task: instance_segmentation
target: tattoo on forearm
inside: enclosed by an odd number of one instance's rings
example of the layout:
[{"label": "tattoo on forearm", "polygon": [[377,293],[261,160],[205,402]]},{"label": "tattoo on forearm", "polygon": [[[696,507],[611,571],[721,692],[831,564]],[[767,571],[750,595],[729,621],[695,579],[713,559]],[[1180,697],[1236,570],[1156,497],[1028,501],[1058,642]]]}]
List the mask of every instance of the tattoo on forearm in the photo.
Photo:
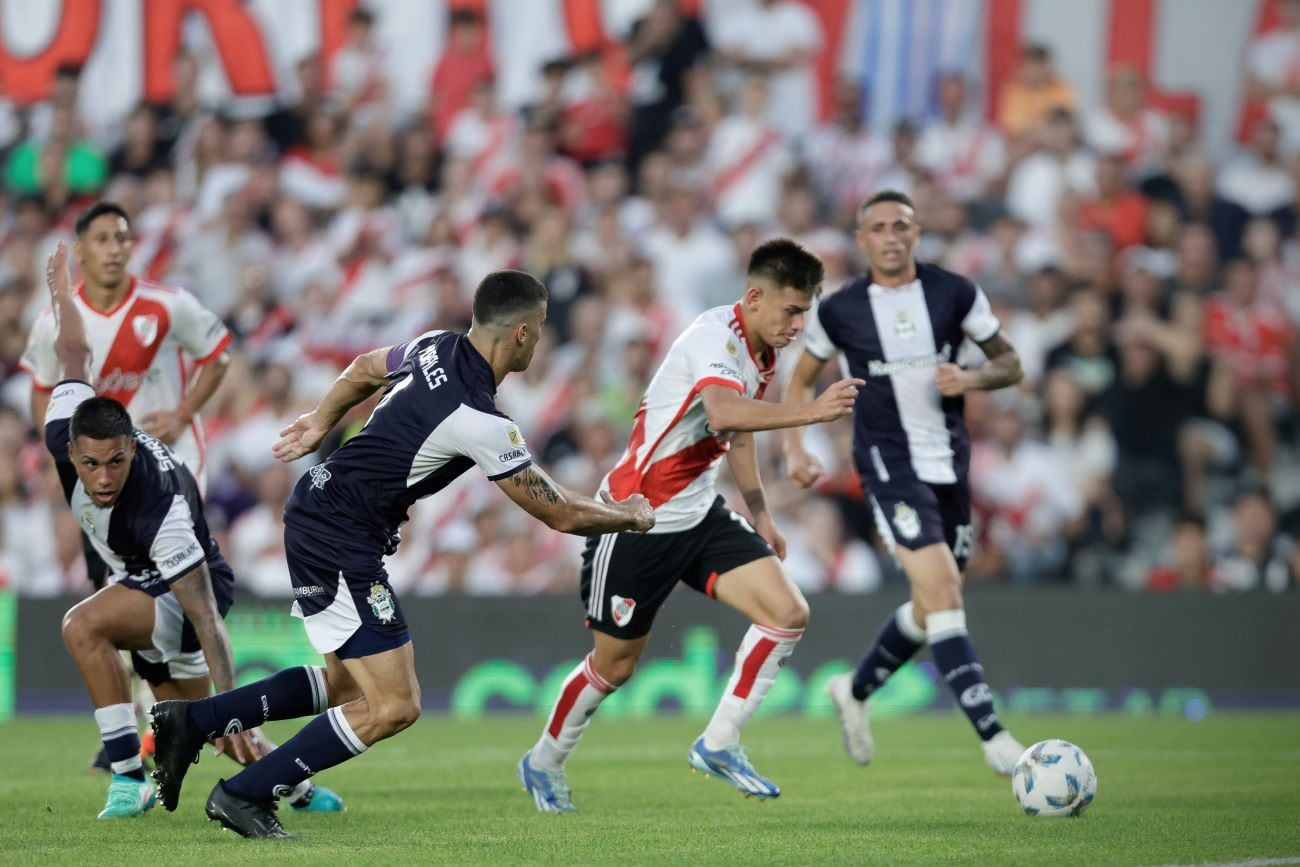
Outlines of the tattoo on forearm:
[{"label": "tattoo on forearm", "polygon": [[548,478],[531,467],[514,474],[511,478],[515,485],[523,488],[529,497],[535,500],[549,504],[554,504],[560,501],[560,493]]},{"label": "tattoo on forearm", "polygon": [[978,344],[989,361],[977,369],[977,388],[984,390],[993,390],[1012,385],[1020,381],[1023,377],[1019,358],[1012,346],[1000,332],[989,339]]},{"label": "tattoo on forearm", "polygon": [[753,489],[742,492],[742,496],[751,514],[755,516],[766,511],[765,493],[760,489]]}]

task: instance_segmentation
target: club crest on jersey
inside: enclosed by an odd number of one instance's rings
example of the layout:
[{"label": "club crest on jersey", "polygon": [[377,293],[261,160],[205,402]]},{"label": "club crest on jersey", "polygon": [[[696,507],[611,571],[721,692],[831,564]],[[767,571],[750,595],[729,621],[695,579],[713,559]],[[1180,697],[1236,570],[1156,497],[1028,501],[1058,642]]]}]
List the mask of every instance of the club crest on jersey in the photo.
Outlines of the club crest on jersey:
[{"label": "club crest on jersey", "polygon": [[631,619],[636,604],[635,600],[617,595],[611,596],[612,609],[611,607],[613,621],[620,627],[626,626]]},{"label": "club crest on jersey", "polygon": [[916,327],[906,310],[899,310],[896,315],[894,326],[894,332],[897,337],[902,340],[909,340],[916,335]]},{"label": "club crest on jersey", "polygon": [[154,314],[141,314],[133,317],[131,322],[134,335],[141,345],[145,347],[151,346],[158,337],[159,317]]},{"label": "club crest on jersey", "polygon": [[95,531],[94,513],[92,507],[88,505],[83,508],[81,515],[81,523],[88,533],[93,535]]},{"label": "club crest on jersey", "polygon": [[921,531],[921,525],[919,517],[916,511],[905,503],[900,502],[895,505],[893,520],[893,525],[900,536],[905,539],[912,540],[917,538]]},{"label": "club crest on jersey", "polygon": [[396,606],[391,593],[387,587],[379,582],[371,585],[368,597],[368,601],[376,618],[382,622],[387,623],[393,620],[396,614]]}]

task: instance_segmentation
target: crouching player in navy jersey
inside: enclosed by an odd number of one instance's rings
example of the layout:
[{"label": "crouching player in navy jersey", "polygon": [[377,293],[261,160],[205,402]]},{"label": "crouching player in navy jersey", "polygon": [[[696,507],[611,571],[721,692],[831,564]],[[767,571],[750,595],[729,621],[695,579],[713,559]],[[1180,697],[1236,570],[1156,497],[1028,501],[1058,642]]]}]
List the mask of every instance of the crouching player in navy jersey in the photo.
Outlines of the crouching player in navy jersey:
[{"label": "crouching player in navy jersey", "polygon": [[[686,753],[691,767],[730,785],[747,797],[776,798],[781,789],[754,768],[740,744],[741,730],[753,716],[804,633],[808,605],[781,565],[786,545],[768,510],[759,471],[754,432],[834,420],[851,413],[860,380],[841,379],[816,400],[788,406],[761,400],[776,368],[777,352],[799,334],[823,280],[823,263],[795,242],[781,238],[759,245],[748,260],[746,290],[737,303],[704,311],[673,343],[645,392],[626,451],[600,488],[616,497],[643,493],[656,510],[657,526],[648,534],[610,533],[589,539],[582,563],[581,593],[595,649],[565,678],[548,721],[535,745],[520,760],[516,773],[541,812],[575,811],[564,766],[601,702],[630,678],[648,643],[655,614],[679,582],[741,612],[750,622],[735,657],[735,667],[712,719]],[[728,508],[715,485],[724,458],[754,520],[753,526]]]},{"label": "crouching player in navy jersey", "polygon": [[[871,197],[859,210],[856,238],[869,263],[869,272],[826,299],[810,322],[806,343],[785,397],[789,403],[807,399],[824,364],[840,351],[847,370],[865,380],[854,414],[854,460],[873,505],[878,529],[911,581],[911,600],[891,615],[854,673],[832,678],[827,687],[840,712],[846,751],[857,763],[868,764],[873,754],[867,699],[927,642],[935,662],[982,741],[986,761],[997,773],[1009,776],[1023,748],[999,722],[982,669],[968,636],[960,588],[971,545],[969,470],[970,447],[963,416],[963,394],[970,390],[991,390],[1013,385],[1022,378],[1018,356],[1005,338],[982,290],[971,280],[932,265],[917,263],[912,253],[922,233],[909,197],[885,190]],[[784,436],[788,474],[797,485],[808,488],[823,473],[820,464],[803,448],[801,432],[793,428]],[[979,368],[963,369],[953,363],[965,338],[975,341],[989,360]]]},{"label": "crouching player in navy jersey", "polygon": [[206,815],[246,837],[289,837],[275,814],[275,800],[300,781],[351,758],[413,724],[420,714],[420,697],[408,628],[381,561],[396,546],[398,529],[414,501],[436,493],[475,465],[520,507],[557,530],[580,535],[649,530],[655,518],[647,499],[635,493],[616,503],[608,494],[596,501],[562,489],[535,466],[521,430],[495,407],[496,388],[507,375],[528,367],[546,317],[546,289],[537,279],[516,270],[489,274],[476,289],[469,334],[432,330],[403,345],[375,350],[355,358],[315,408],[285,429],[273,453],[286,462],[314,451],[345,413],[381,388],[387,389],[361,431],[300,479],[285,509],[285,547],[294,593],[293,615],[302,619],[313,646],[326,657],[325,713],[300,668],[285,670],[248,687],[197,702],[162,702],[154,707],[158,791],[167,809],[174,809],[184,776],[206,735],[248,727],[248,722],[318,715],[287,742],[212,791],[206,805]]},{"label": "crouching player in navy jersey", "polygon": [[[127,669],[119,651],[129,651],[134,668],[161,698],[200,698],[210,693],[209,677],[223,693],[234,688],[234,667],[223,618],[232,601],[233,576],[206,524],[197,485],[187,466],[161,441],[133,427],[131,417],[119,401],[97,395],[90,383],[91,349],[68,273],[66,244],[61,243],[46,265],[56,330],[50,346],[57,358],[56,377],[45,419],[45,442],[54,458],[64,493],[87,539],[108,566],[106,585],[65,614],[61,634],[86,683],[112,775],[102,819],[137,816],[155,805],[155,788],[145,779]],[[260,719],[245,728],[215,732],[218,748],[245,765],[252,762],[270,747],[254,727]],[[342,802],[327,790],[308,786],[290,793],[290,802],[309,809],[342,809]]]}]

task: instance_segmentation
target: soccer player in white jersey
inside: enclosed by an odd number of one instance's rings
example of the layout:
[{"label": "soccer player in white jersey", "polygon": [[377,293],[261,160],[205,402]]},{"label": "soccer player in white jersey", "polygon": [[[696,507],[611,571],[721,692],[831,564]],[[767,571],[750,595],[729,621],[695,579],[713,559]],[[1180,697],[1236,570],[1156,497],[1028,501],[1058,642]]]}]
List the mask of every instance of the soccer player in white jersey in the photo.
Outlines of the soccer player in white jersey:
[{"label": "soccer player in white jersey", "polygon": [[[982,741],[986,761],[998,774],[1009,775],[1023,748],[999,722],[981,666],[968,637],[961,592],[964,567],[971,549],[969,469],[970,449],[963,416],[963,393],[1011,386],[1021,379],[1020,359],[1005,338],[982,290],[971,280],[913,258],[921,230],[910,198],[894,190],[874,194],[859,210],[856,241],[867,257],[870,271],[823,302],[810,321],[806,341],[784,399],[792,406],[807,399],[824,364],[839,352],[848,371],[866,381],[856,404],[853,456],[864,487],[871,497],[878,529],[909,578],[912,599],[890,615],[855,672],[832,678],[827,687],[840,712],[846,752],[861,765],[871,761],[874,746],[868,723],[868,697],[927,642],[936,665]],[[785,433],[785,454],[790,478],[801,487],[812,485],[823,472],[817,460],[804,450],[799,431]],[[965,338],[977,343],[989,361],[967,370],[953,363]]]},{"label": "soccer player in white jersey", "polygon": [[[590,538],[583,557],[581,593],[595,648],[565,679],[551,715],[535,746],[521,758],[516,772],[542,812],[574,812],[564,765],[601,701],[629,679],[647,644],[654,616],[678,581],[736,609],[752,621],[736,655],[736,666],[712,720],[687,753],[692,767],[725,781],[747,796],[777,798],[781,789],[754,770],[739,743],[741,730],[755,712],[804,632],[809,606],[781,566],[786,544],[767,508],[757,460],[754,432],[833,420],[850,413],[860,380],[842,379],[814,401],[797,404],[766,403],[761,398],[775,370],[777,350],[798,336],[824,276],[821,261],[791,240],[774,240],[757,247],[748,263],[746,292],[737,304],[707,310],[674,342],[645,392],[626,453],[602,483],[601,490],[618,499],[640,492],[655,509],[656,525],[648,534],[612,533]],[[728,509],[714,485],[724,456],[753,518],[753,525]]]},{"label": "soccer player in white jersey", "polygon": [[[77,240],[71,249],[84,275],[74,294],[91,350],[96,393],[122,403],[141,429],[167,444],[192,472],[202,494],[205,490],[204,438],[197,414],[219,385],[226,372],[231,335],[219,318],[184,290],[159,285],[130,274],[126,268],[134,245],[127,212],[116,203],[101,200],[84,211],[74,224]],[[20,364],[32,379],[31,404],[32,422],[39,427],[46,414],[52,389],[59,380],[59,363],[55,350],[56,325],[53,308],[48,308],[36,319]],[[90,543],[82,538],[88,579],[96,590],[103,588],[109,569]],[[91,761],[93,769],[109,770],[103,749]],[[152,697],[141,695],[143,707],[152,704]]]},{"label": "soccer player in white jersey", "polygon": [[[185,290],[153,283],[126,271],[134,241],[126,210],[113,202],[99,201],[80,215],[75,225],[77,239],[72,249],[84,278],[74,289],[93,354],[96,392],[124,404],[143,430],[167,444],[187,465],[203,490],[205,479],[205,444],[198,413],[220,384],[230,360],[226,350],[233,338],[221,320]],[[32,419],[39,424],[59,375],[54,346],[56,327],[52,309],[48,309],[36,320],[20,365],[32,378]]]}]

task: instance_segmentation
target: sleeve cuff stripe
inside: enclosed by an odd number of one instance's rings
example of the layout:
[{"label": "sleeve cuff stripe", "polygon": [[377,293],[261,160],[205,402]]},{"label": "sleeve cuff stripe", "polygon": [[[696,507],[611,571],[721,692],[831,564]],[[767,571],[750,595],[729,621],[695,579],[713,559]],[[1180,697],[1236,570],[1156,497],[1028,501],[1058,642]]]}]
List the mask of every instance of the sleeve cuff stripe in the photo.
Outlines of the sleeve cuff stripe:
[{"label": "sleeve cuff stripe", "polygon": [[489,481],[495,482],[513,475],[531,466],[533,462],[531,458],[523,463],[509,469],[502,473],[488,476]]}]

